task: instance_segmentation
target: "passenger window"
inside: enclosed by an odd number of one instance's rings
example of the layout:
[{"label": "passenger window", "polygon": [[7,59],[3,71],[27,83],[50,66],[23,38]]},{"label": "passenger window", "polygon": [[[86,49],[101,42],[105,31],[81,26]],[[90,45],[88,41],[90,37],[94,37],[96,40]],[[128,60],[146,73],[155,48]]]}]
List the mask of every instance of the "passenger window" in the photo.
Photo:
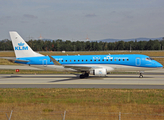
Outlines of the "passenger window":
[{"label": "passenger window", "polygon": [[79,59],[78,62],[80,61]]},{"label": "passenger window", "polygon": [[87,60],[86,61],[87,63]]},{"label": "passenger window", "polygon": [[71,60],[70,61],[71,63]]},{"label": "passenger window", "polygon": [[100,60],[101,59],[97,60],[100,61]]},{"label": "passenger window", "polygon": [[109,60],[112,61],[112,59]]},{"label": "passenger window", "polygon": [[115,60],[116,62],[116,59]]},{"label": "passenger window", "polygon": [[82,61],[83,63],[83,60]]},{"label": "passenger window", "polygon": [[124,62],[124,59],[123,60]]},{"label": "passenger window", "polygon": [[97,59],[93,60],[96,61],[96,60]]},{"label": "passenger window", "polygon": [[63,60],[62,61],[63,63]]},{"label": "passenger window", "polygon": [[76,61],[75,59],[74,62]]},{"label": "passenger window", "polygon": [[91,59],[90,61],[92,61]]},{"label": "passenger window", "polygon": [[67,60],[64,61],[67,62]]},{"label": "passenger window", "polygon": [[120,62],[120,59],[119,60]]},{"label": "passenger window", "polygon": [[108,61],[108,59],[105,60]]},{"label": "passenger window", "polygon": [[59,63],[59,60],[58,61]]},{"label": "passenger window", "polygon": [[104,59],[101,60],[104,61]]},{"label": "passenger window", "polygon": [[126,60],[129,61],[129,59]]}]

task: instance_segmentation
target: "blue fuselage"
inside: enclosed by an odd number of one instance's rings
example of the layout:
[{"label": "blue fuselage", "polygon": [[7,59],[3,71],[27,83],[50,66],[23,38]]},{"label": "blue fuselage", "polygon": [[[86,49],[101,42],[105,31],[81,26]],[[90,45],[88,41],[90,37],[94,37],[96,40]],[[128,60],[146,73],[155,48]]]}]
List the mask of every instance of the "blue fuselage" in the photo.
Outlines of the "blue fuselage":
[{"label": "blue fuselage", "polygon": [[[51,56],[62,65],[82,65],[82,64],[87,66],[88,65],[94,64],[110,65],[119,65],[130,66],[141,67],[158,68],[163,67],[160,63],[150,58],[149,56],[137,54],[128,54],[124,55],[78,55],[60,56]],[[43,56],[39,57],[35,57],[17,58],[18,59],[23,60],[27,60],[30,62],[22,62],[16,61],[16,63],[26,64],[31,65],[54,65],[54,64],[51,60],[49,56]]]}]

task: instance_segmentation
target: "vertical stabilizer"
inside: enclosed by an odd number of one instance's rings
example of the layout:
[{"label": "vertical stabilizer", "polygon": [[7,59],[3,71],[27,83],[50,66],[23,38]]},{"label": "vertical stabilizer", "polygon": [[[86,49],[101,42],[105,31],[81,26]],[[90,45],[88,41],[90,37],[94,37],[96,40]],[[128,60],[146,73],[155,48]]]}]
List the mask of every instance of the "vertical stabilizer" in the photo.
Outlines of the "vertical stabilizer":
[{"label": "vertical stabilizer", "polygon": [[13,47],[16,57],[16,58],[31,57],[44,56],[40,54],[33,51],[30,47],[22,38],[17,32],[13,31],[12,31],[8,33],[10,33],[10,36],[12,41]]}]

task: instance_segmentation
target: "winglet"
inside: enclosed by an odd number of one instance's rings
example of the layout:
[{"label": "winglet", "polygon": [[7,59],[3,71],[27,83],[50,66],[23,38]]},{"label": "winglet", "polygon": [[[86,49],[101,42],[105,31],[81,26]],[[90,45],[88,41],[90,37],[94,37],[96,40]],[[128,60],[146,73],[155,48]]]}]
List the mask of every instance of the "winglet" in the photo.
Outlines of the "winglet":
[{"label": "winglet", "polygon": [[53,65],[61,65],[59,62],[55,60],[52,56],[48,55],[53,63],[55,64]]}]

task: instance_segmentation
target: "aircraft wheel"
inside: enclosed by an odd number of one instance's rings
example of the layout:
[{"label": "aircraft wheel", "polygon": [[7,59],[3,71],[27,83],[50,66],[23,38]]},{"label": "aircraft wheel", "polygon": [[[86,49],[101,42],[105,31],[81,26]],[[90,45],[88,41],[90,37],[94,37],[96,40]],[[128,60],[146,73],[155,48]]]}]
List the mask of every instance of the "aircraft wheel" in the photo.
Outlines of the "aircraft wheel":
[{"label": "aircraft wheel", "polygon": [[143,76],[141,72],[139,78],[143,78]]},{"label": "aircraft wheel", "polygon": [[81,74],[80,77],[81,78],[85,78],[85,75]]},{"label": "aircraft wheel", "polygon": [[84,75],[85,77],[89,77],[89,73],[85,73]]}]

